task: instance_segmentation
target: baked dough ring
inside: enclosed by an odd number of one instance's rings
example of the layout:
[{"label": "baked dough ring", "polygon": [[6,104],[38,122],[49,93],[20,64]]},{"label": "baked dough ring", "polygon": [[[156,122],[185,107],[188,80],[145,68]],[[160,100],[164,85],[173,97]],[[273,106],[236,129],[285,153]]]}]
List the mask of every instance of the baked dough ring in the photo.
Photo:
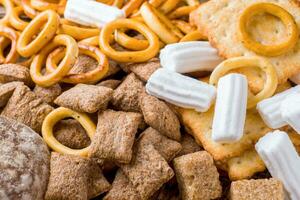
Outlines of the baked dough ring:
[{"label": "baked dough ring", "polygon": [[64,12],[67,0],[59,0],[59,2],[57,3],[51,3],[44,0],[31,0],[31,6],[35,9],[39,11],[43,11],[48,10],[50,9],[55,11],[59,13],[60,15],[64,14]]},{"label": "baked dough ring", "polygon": [[276,71],[272,64],[270,63],[265,59],[258,57],[237,57],[235,58],[231,58],[222,62],[222,63],[218,65],[212,73],[210,77],[209,83],[213,85],[217,85],[219,79],[230,71],[234,69],[242,68],[255,67],[259,67],[266,75],[266,79],[264,87],[259,93],[254,96],[251,92],[248,98],[248,102],[247,107],[249,109],[255,107],[258,102],[273,95],[277,87],[278,83],[278,79]]},{"label": "baked dough ring", "polygon": [[[59,25],[59,16],[56,12],[51,10],[48,10],[41,13],[36,17],[29,23],[21,34],[19,39],[17,43],[17,49],[20,55],[24,57],[28,57],[33,55],[40,51],[55,35]],[[40,28],[44,25],[43,29],[40,32]],[[32,39],[34,35],[35,35],[38,34],[33,40]]]},{"label": "baked dough ring", "polygon": [[71,117],[78,121],[86,131],[90,139],[92,139],[96,131],[96,127],[92,120],[85,114],[83,113],[76,112],[70,109],[62,107],[61,107],[54,110],[50,113],[47,116],[43,122],[42,129],[42,135],[44,140],[48,145],[50,148],[57,152],[64,154],[78,155],[79,156],[87,157],[89,150],[90,146],[87,147],[82,149],[72,149],[63,145],[54,137],[53,132],[53,128],[57,122],[65,118],[70,117]]},{"label": "baked dough ring", "polygon": [[180,42],[194,41],[201,40],[207,40],[207,37],[205,36],[200,32],[196,30],[196,31],[191,32],[187,34],[182,38],[181,38]]},{"label": "baked dough ring", "polygon": [[21,0],[21,4],[24,10],[24,12],[26,15],[27,16],[32,19],[40,13],[32,7],[31,4],[31,0]]},{"label": "baked dough ring", "polygon": [[[60,81],[64,76],[68,74],[68,73],[75,63],[79,53],[78,46],[76,42],[71,36],[65,35],[57,35],[48,45],[39,52],[39,54],[35,55],[30,67],[30,74],[32,78],[33,81],[37,84],[43,87],[48,87]],[[46,61],[47,56],[55,49],[61,45],[66,46],[66,53],[64,58],[60,63],[58,67],[52,73],[48,74],[42,75],[41,70]]]},{"label": "baked dough ring", "polygon": [[[293,16],[283,8],[277,5],[270,3],[257,3],[248,7],[242,14],[240,18],[239,25],[239,31],[242,38],[243,44],[249,49],[260,55],[273,57],[274,56],[278,56],[283,54],[287,52],[293,48],[296,44],[298,42],[299,34],[298,28]],[[247,25],[250,20],[253,16],[264,12],[277,17],[283,22],[287,30],[288,38],[283,42],[279,44],[264,45],[259,42],[255,41],[251,36],[247,30]]]},{"label": "baked dough ring", "polygon": [[22,7],[20,5],[19,7],[15,7],[13,8],[9,17],[9,21],[10,25],[14,27],[14,28],[18,30],[23,31],[29,23],[27,21],[23,20],[19,17],[24,11]]},{"label": "baked dough ring", "polygon": [[[97,68],[88,72],[79,74],[68,74],[62,79],[62,83],[63,82],[74,84],[83,83],[89,84],[93,84],[97,82],[103,78],[105,76],[109,69],[109,65],[107,57],[101,52],[99,48],[92,46],[84,44],[78,44],[79,49],[79,53],[82,54],[87,55],[97,60],[98,64]],[[57,63],[64,57],[65,53],[64,49],[59,48],[54,51],[50,54],[49,55],[47,59],[46,66],[47,72],[52,73],[57,69]]]},{"label": "baked dough ring", "polygon": [[127,49],[132,50],[139,51],[137,50],[142,50],[146,49],[149,45],[149,42],[146,40],[137,39],[129,36],[123,31],[121,30],[115,30],[114,34],[114,38],[116,42]]},{"label": "baked dough ring", "polygon": [[[159,41],[156,35],[145,25],[137,21],[128,19],[119,19],[105,25],[102,30],[99,39],[99,44],[102,51],[109,57],[117,61],[122,62],[143,62],[147,61],[152,58],[158,53],[159,49]],[[132,29],[141,33],[148,40],[149,44],[148,48],[140,51],[131,51],[133,52],[126,51],[122,52],[114,50],[110,45],[110,38],[113,33],[116,29],[122,29],[125,28]]]},{"label": "baked dough ring", "polygon": [[9,18],[11,11],[12,13],[13,6],[12,2],[9,0],[0,0],[0,4],[5,8],[5,13],[4,17],[0,19],[0,25],[7,25],[9,22]]},{"label": "baked dough ring", "polygon": [[[18,33],[13,29],[8,27],[2,26],[0,26],[0,32],[1,40],[0,44],[1,48],[0,57],[0,62],[1,64],[6,63],[14,63],[18,60],[19,56],[19,55],[17,51],[17,47]],[[4,51],[6,47],[8,47],[9,44],[11,44],[10,50],[6,57],[4,55]]]}]

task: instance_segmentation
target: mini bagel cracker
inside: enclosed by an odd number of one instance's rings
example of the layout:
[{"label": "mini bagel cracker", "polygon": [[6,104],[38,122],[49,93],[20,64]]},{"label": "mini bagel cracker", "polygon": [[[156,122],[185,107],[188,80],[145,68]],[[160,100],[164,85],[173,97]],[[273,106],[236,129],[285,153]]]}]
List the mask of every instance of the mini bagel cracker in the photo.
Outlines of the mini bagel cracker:
[{"label": "mini bagel cracker", "polygon": [[[238,30],[239,17],[246,8],[254,3],[263,2],[276,4],[287,10],[294,18],[298,26],[300,25],[300,19],[298,13],[300,12],[300,8],[296,0],[216,0],[212,0],[203,4],[195,11],[196,13],[191,14],[191,21],[196,23],[201,33],[207,36],[212,45],[218,49],[220,55],[226,58],[241,56],[252,56],[257,54],[245,47],[241,41],[242,41],[238,34]],[[286,39],[286,30],[281,21],[273,16],[264,14],[253,17],[250,23],[252,37],[264,44],[273,44],[278,42],[280,43]],[[273,64],[276,69],[278,74],[279,82],[282,83],[293,75],[297,74],[300,70],[300,42],[298,41],[295,47],[287,53],[280,56],[272,57],[265,57]]]},{"label": "mini bagel cracker", "polygon": [[191,130],[192,134],[200,144],[202,144],[203,148],[207,151],[213,156],[215,160],[221,160],[228,159],[234,157],[239,156],[245,151],[253,147],[255,143],[258,139],[266,134],[266,133],[271,130],[267,127],[259,116],[257,112],[248,110],[246,117],[245,127],[244,131],[244,135],[240,141],[234,143],[228,144],[224,144],[213,142],[211,135],[211,129],[213,117],[213,107],[208,112],[204,113],[198,113],[195,111],[184,109],[179,110],[184,125],[190,130]]}]

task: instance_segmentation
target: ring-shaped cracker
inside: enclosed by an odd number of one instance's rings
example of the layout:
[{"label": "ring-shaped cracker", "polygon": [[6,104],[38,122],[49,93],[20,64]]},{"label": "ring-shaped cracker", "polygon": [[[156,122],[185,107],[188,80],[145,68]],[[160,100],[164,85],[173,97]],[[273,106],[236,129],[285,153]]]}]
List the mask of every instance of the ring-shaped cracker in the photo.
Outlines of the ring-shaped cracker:
[{"label": "ring-shaped cracker", "polygon": [[155,32],[163,42],[167,44],[174,43],[178,42],[183,36],[183,35],[179,29],[174,25],[172,23],[166,16],[161,13],[150,4],[146,2],[141,6],[140,11],[142,16],[145,22],[153,32]]},{"label": "ring-shaped cracker", "polygon": [[126,48],[126,49],[138,51],[138,50],[142,50],[146,49],[149,45],[149,42],[146,40],[138,39],[128,36],[124,31],[117,29],[119,30],[115,30],[114,34],[114,38],[117,43],[122,46]]},{"label": "ring-shaped cracker", "polygon": [[196,30],[196,31],[191,32],[187,34],[182,38],[181,38],[180,42],[194,41],[201,40],[208,40],[206,36],[203,35],[200,31]]},{"label": "ring-shaped cracker", "polygon": [[178,8],[169,14],[168,17],[170,19],[174,19],[181,18],[185,16],[189,16],[190,13],[198,7],[196,6],[182,6]]},{"label": "ring-shaped cracker", "polygon": [[159,8],[159,9],[162,13],[166,14],[170,12],[175,9],[176,9],[176,8],[178,4],[181,0],[166,0]]},{"label": "ring-shaped cracker", "polygon": [[31,5],[31,0],[21,0],[21,5],[24,11],[24,12],[26,15],[27,16],[32,19],[38,15],[39,13],[38,11],[34,9]]},{"label": "ring-shaped cracker", "polygon": [[144,1],[145,0],[131,0],[129,1],[128,1],[122,9],[124,12],[126,17],[130,16],[136,9],[137,11],[140,6]]},{"label": "ring-shaped cracker", "polygon": [[[144,62],[156,56],[159,50],[159,40],[155,34],[145,25],[137,21],[128,19],[119,19],[105,25],[100,33],[99,42],[100,47],[104,54],[113,59],[120,62]],[[110,38],[114,31],[118,29],[125,29],[123,28],[131,29],[135,30],[141,33],[148,41],[150,45],[146,49],[139,51],[117,51],[113,49],[110,45]]]},{"label": "ring-shaped cracker", "polygon": [[[63,82],[74,84],[82,83],[89,84],[93,84],[97,82],[103,78],[105,76],[109,69],[109,63],[107,58],[97,47],[84,44],[78,44],[79,49],[79,53],[82,54],[89,56],[95,59],[98,63],[97,67],[95,69],[85,73],[77,74],[68,74],[62,79],[62,83]],[[47,72],[51,73],[54,72],[57,67],[57,63],[64,57],[65,53],[64,49],[58,48],[50,54],[49,55],[47,59],[46,66]]]},{"label": "ring-shaped cracker", "polygon": [[24,11],[22,7],[20,5],[19,7],[15,7],[13,8],[9,17],[9,22],[11,26],[18,30],[23,31],[29,23],[28,22],[24,20],[19,17]]},{"label": "ring-shaped cracker", "polygon": [[80,27],[79,25],[75,25],[68,23],[68,21],[64,19],[61,20],[61,25],[60,25],[58,30],[58,34],[66,34],[71,36],[75,39],[77,40],[81,40],[95,36],[97,36],[100,34],[100,30],[97,28]]},{"label": "ring-shaped cracker", "polygon": [[57,3],[51,3],[44,0],[31,0],[31,6],[35,9],[39,11],[43,11],[48,10],[50,9],[55,11],[59,14],[61,15],[65,13],[64,12],[67,0],[59,0],[59,2]]},{"label": "ring-shaped cracker", "polygon": [[5,8],[5,13],[4,18],[3,16],[0,20],[0,24],[3,25],[8,25],[9,21],[10,14],[12,11],[13,7],[13,3],[9,0],[0,0],[0,4]]},{"label": "ring-shaped cracker", "polygon": [[266,75],[266,79],[264,87],[258,94],[254,95],[250,92],[249,92],[247,108],[249,109],[255,107],[258,102],[273,95],[277,87],[278,83],[278,79],[276,70],[270,62],[263,58],[257,57],[235,57],[224,61],[215,68],[210,77],[209,83],[213,85],[217,85],[218,81],[221,77],[225,75],[232,70],[240,68],[259,67]]},{"label": "ring-shaped cracker", "polygon": [[[20,55],[24,57],[29,57],[38,52],[54,37],[59,26],[59,16],[56,12],[51,10],[48,10],[41,13],[37,16],[29,23],[21,34],[19,39],[17,43],[17,49]],[[40,28],[44,25],[43,29],[40,32]],[[32,39],[37,33],[37,35],[32,41]]]},{"label": "ring-shaped cracker", "polygon": [[[39,52],[39,54],[35,55],[30,67],[30,74],[32,78],[32,79],[36,84],[41,86],[44,87],[48,87],[55,84],[61,80],[64,76],[66,76],[75,63],[79,53],[78,46],[76,42],[71,36],[65,35],[57,35],[48,45]],[[66,53],[64,58],[60,63],[58,67],[51,73],[43,75],[42,74],[41,70],[44,65],[49,54],[55,49],[60,46],[65,46],[66,48]]]},{"label": "ring-shaped cracker", "polygon": [[90,147],[89,145],[88,147],[81,149],[72,149],[62,144],[55,138],[53,133],[53,129],[56,123],[63,119],[70,117],[71,117],[78,121],[86,131],[87,134],[90,139],[92,139],[96,131],[96,127],[92,120],[85,114],[83,113],[76,112],[70,109],[62,107],[59,107],[48,114],[44,120],[42,126],[42,135],[44,140],[50,148],[57,152],[64,154],[79,155],[77,156],[87,157]]},{"label": "ring-shaped cracker", "polygon": [[[249,49],[260,55],[267,56],[278,56],[283,54],[289,51],[295,46],[298,41],[299,36],[299,32],[298,27],[293,16],[287,11],[281,7],[275,4],[269,3],[257,3],[248,7],[242,14],[239,21],[239,30],[242,40],[243,44]],[[265,45],[261,43],[254,40],[251,36],[247,28],[248,23],[252,17],[261,13],[267,13],[274,16],[279,18],[285,26],[287,30],[287,34],[288,38],[284,42],[277,44]]]},{"label": "ring-shaped cracker", "polygon": [[[0,47],[0,62],[1,64],[6,63],[14,63],[18,60],[19,56],[18,52],[17,51],[17,46],[18,34],[14,29],[4,26],[0,26],[0,34],[1,38]],[[9,53],[5,56],[4,57],[4,52],[5,48],[9,46],[10,44],[10,49]]]}]

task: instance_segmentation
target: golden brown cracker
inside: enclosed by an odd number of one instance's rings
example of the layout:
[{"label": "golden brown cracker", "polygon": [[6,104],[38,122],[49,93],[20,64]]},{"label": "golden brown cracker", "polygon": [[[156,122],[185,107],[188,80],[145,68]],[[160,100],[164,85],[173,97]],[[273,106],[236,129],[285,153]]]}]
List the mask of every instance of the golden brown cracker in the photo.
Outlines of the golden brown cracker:
[{"label": "golden brown cracker", "polygon": [[248,110],[245,124],[244,135],[240,141],[234,143],[226,144],[217,143],[212,140],[211,135],[211,130],[213,118],[214,108],[212,107],[208,112],[204,113],[199,113],[193,110],[184,109],[180,109],[180,112],[183,124],[191,131],[197,142],[200,142],[205,150],[209,152],[213,156],[215,160],[225,160],[234,157],[239,156],[245,151],[252,148],[258,139],[271,130],[264,124],[264,123],[257,112],[254,110]]},{"label": "golden brown cracker", "polygon": [[[219,50],[219,54],[223,57],[228,58],[240,56],[252,56],[258,55],[244,46],[238,33],[238,26],[239,18],[244,10],[253,3],[264,2],[277,4],[287,10],[290,14],[294,16],[296,23],[300,26],[300,16],[299,18],[300,8],[296,0],[212,0],[203,4],[195,11],[196,13],[191,14],[191,21],[198,24],[197,25],[200,32],[208,37],[211,44]],[[267,14],[262,14],[254,17],[249,23],[251,28],[249,30],[253,38],[265,44],[272,44],[279,43],[286,39],[286,31],[281,21],[277,18]],[[274,65],[277,71],[279,80],[280,83],[285,82],[290,77],[300,72],[300,42],[298,41],[294,48],[285,54],[275,57],[264,57],[267,59]]]}]

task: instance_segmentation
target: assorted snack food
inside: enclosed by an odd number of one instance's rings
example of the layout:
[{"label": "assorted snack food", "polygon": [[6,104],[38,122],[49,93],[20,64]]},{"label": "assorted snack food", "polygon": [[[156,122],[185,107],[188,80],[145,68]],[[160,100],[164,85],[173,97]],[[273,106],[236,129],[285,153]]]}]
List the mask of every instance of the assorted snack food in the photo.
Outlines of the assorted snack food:
[{"label": "assorted snack food", "polygon": [[296,0],[211,0],[204,2],[194,0],[0,0],[4,11],[0,23],[0,199],[86,200],[91,199],[118,200],[176,200],[224,199],[239,200],[267,200],[300,199],[299,184],[300,120],[298,77],[300,72],[299,47],[300,5]]}]

